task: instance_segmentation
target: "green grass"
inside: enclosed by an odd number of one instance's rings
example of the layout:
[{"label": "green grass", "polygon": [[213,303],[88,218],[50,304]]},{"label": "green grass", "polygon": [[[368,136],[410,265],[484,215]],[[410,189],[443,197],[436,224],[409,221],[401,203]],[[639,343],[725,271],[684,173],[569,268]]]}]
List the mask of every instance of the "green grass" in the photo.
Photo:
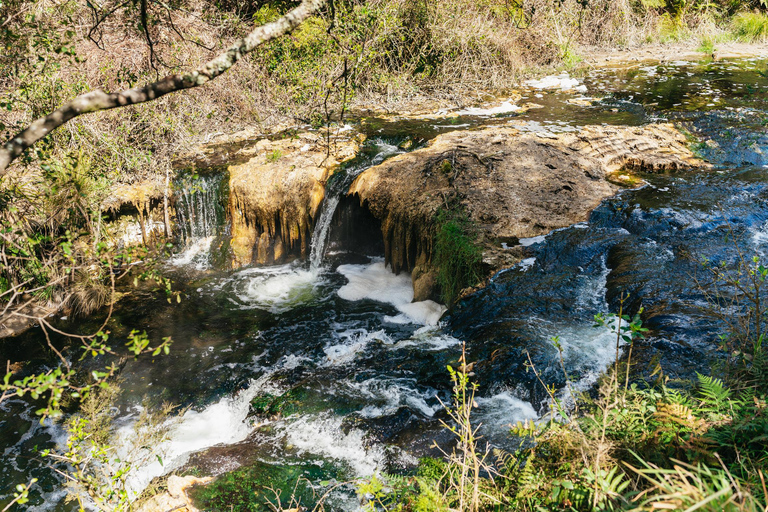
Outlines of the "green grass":
[{"label": "green grass", "polygon": [[751,12],[744,12],[735,16],[731,23],[732,31],[735,37],[741,40],[749,42],[763,42],[768,41],[768,15],[763,13]]},{"label": "green grass", "polygon": [[708,37],[706,37],[701,40],[700,45],[697,49],[698,52],[709,54],[713,53],[715,50],[714,40]]},{"label": "green grass", "polygon": [[277,149],[268,154],[266,158],[267,162],[272,163],[277,162],[282,156],[282,152]]},{"label": "green grass", "polygon": [[477,243],[478,236],[475,227],[464,210],[458,207],[453,209],[441,210],[436,217],[437,231],[435,237],[435,252],[433,264],[438,268],[437,280],[441,288],[442,298],[445,303],[449,305],[454,303],[463,289],[477,284],[481,278],[482,249]]}]

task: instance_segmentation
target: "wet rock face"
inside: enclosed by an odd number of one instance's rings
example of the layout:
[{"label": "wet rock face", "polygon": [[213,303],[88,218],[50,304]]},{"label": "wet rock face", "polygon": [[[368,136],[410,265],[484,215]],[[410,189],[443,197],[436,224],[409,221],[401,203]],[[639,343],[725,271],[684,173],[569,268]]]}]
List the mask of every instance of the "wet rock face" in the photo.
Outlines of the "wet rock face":
[{"label": "wet rock face", "polygon": [[706,165],[687,148],[685,137],[670,125],[651,125],[642,127],[618,127],[590,126],[577,133],[524,133],[514,128],[491,128],[475,131],[457,131],[438,136],[425,148],[395,157],[362,173],[348,191],[381,222],[387,260],[395,271],[420,269],[422,274],[431,261],[435,214],[451,200],[458,201],[480,230],[482,243],[485,247],[484,260],[489,270],[496,270],[515,262],[520,255],[502,248],[502,243],[512,245],[516,239],[537,236],[587,219],[589,214],[603,199],[616,193],[619,187],[611,181],[631,182],[627,175],[633,172],[671,172]]},{"label": "wet rock face", "polygon": [[308,133],[279,140],[263,140],[239,150],[237,158],[243,162],[229,167],[229,211],[231,220],[233,264],[236,267],[252,263],[269,264],[284,262],[297,258],[305,258],[309,256],[312,226],[325,194],[325,182],[330,173],[340,162],[355,156],[357,145],[351,141],[336,141],[329,156],[324,138],[320,134]]}]

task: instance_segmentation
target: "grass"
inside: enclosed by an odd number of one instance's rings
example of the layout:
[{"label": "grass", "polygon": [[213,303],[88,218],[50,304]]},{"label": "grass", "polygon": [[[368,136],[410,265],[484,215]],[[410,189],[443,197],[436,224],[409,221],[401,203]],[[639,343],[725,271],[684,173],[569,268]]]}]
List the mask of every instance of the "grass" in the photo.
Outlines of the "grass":
[{"label": "grass", "polygon": [[[442,298],[445,304],[452,305],[458,298],[462,290],[478,283],[481,277],[482,250],[477,244],[477,234],[473,225],[465,211],[459,207],[440,210],[436,218],[436,229],[433,264],[437,269],[437,280],[441,290]],[[450,162],[444,159],[442,171],[446,172],[446,163],[450,171]]]},{"label": "grass", "polygon": [[748,42],[764,42],[768,41],[768,14],[757,12],[743,12],[736,15],[731,22],[732,33],[739,39]]},{"label": "grass", "polygon": [[697,51],[708,54],[712,54],[715,50],[715,43],[710,37],[706,37],[702,39]]}]

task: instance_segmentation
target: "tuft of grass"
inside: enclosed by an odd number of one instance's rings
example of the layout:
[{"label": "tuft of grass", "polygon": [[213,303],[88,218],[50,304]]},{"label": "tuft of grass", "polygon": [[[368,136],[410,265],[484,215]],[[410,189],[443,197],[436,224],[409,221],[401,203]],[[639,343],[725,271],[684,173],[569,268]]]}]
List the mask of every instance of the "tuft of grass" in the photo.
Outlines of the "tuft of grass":
[{"label": "tuft of grass", "polygon": [[698,52],[709,54],[713,53],[715,50],[714,40],[708,37],[704,37],[701,41],[699,46],[697,49]]},{"label": "tuft of grass", "polygon": [[272,163],[277,162],[282,156],[282,152],[278,149],[276,149],[269,153],[266,158],[267,162]]},{"label": "tuft of grass", "polygon": [[736,38],[749,42],[763,42],[768,41],[768,14],[756,12],[743,12],[736,15],[731,22],[732,32]]}]

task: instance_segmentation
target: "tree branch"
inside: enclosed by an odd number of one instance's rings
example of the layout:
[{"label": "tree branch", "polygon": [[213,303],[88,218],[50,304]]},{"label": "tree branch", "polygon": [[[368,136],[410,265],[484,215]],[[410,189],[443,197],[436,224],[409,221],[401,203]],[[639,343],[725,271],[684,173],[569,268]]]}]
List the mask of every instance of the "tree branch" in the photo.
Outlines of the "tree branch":
[{"label": "tree branch", "polygon": [[300,5],[275,21],[256,28],[244,38],[239,40],[223,53],[194,70],[185,74],[174,74],[147,85],[112,93],[96,90],[81,95],[44,117],[38,119],[3,145],[0,149],[0,178],[6,174],[9,164],[35,143],[45,137],[52,131],[76,117],[84,114],[146,102],[155,100],[169,93],[200,86],[224,73],[243,57],[265,42],[290,32],[321,8],[327,0],[303,0]]}]

